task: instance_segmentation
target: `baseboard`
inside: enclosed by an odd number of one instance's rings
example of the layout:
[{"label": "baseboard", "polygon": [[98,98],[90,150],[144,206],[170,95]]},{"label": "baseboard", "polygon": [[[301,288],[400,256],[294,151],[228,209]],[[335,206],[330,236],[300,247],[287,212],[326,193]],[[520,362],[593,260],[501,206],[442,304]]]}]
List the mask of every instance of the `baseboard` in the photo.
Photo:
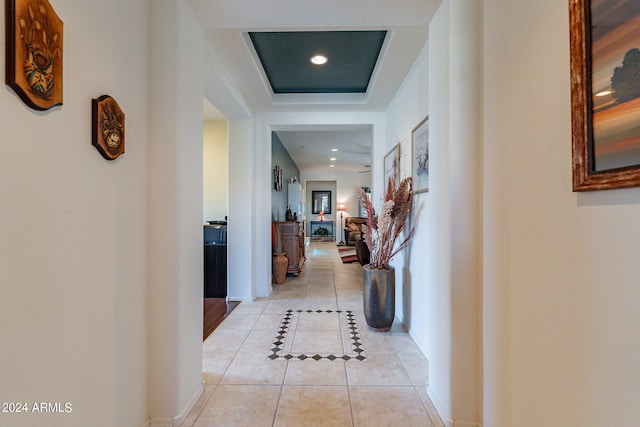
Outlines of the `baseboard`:
[{"label": "baseboard", "polygon": [[409,335],[425,357],[427,357],[427,354],[425,346],[422,343],[415,335],[412,329],[409,328],[406,324],[402,318],[399,318],[405,328],[408,332]]},{"label": "baseboard", "polygon": [[204,392],[205,390],[205,386],[204,382],[200,382],[200,387],[196,390],[194,394],[190,400],[187,404],[182,413],[178,415],[173,418],[173,427],[178,427],[182,425],[189,414]]},{"label": "baseboard", "polygon": [[241,302],[251,302],[255,299],[253,299],[249,297],[238,297],[228,296],[227,299],[229,300]]},{"label": "baseboard", "polygon": [[146,422],[144,426],[153,427],[173,427],[173,422],[171,418],[154,418],[156,419],[151,419]]},{"label": "baseboard", "polygon": [[145,423],[143,427],[178,427],[182,425],[204,391],[205,386],[203,381],[182,412],[172,418],[153,418],[149,420]]},{"label": "baseboard", "polygon": [[453,420],[447,415],[444,409],[438,400],[432,389],[427,385],[426,391],[428,396],[446,427],[482,427],[482,424],[478,422],[469,421]]}]

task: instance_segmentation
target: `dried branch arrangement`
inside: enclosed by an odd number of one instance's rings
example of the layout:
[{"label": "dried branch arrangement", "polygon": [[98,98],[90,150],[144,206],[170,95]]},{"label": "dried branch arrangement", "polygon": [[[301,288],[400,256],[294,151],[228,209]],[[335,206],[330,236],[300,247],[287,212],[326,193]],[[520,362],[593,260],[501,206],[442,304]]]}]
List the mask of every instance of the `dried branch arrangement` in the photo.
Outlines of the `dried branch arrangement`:
[{"label": "dried branch arrangement", "polygon": [[[370,251],[370,261],[369,266],[372,268],[387,269],[392,258],[399,252],[407,246],[414,234],[414,226],[409,231],[405,230],[412,207],[413,200],[412,177],[407,177],[400,182],[397,188],[393,186],[396,181],[395,176],[391,176],[388,182],[384,197],[381,214],[377,214],[366,194],[360,189],[361,195],[365,202],[367,213],[367,224],[362,226],[363,236]],[[396,241],[404,234],[405,238],[396,245]]]}]

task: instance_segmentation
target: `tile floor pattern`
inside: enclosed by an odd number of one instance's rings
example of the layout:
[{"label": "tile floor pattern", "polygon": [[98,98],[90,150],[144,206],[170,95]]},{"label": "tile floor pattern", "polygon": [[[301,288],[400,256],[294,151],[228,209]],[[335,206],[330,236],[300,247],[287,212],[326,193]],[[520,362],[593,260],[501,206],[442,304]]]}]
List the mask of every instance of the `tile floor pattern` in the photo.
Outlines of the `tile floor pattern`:
[{"label": "tile floor pattern", "polygon": [[[273,360],[280,358],[291,360],[295,358],[299,360],[319,361],[323,359],[334,361],[365,361],[366,357],[361,340],[361,336],[352,310],[324,310],[302,309],[294,310],[288,309],[285,314],[274,338],[273,346],[269,351],[268,359]],[[306,337],[307,344],[300,346]]]},{"label": "tile floor pattern", "polygon": [[[298,277],[288,277],[284,285],[275,285],[271,297],[250,302],[242,302],[203,344],[203,377],[205,391],[182,425],[191,427],[222,426],[363,427],[404,426],[444,427],[425,391],[427,380],[427,360],[401,325],[395,323],[390,332],[382,333],[368,330],[362,310],[362,268],[358,263],[342,264],[334,242],[313,242],[309,248],[303,271]],[[354,349],[346,314],[349,310],[353,315],[359,347],[367,360],[327,359],[269,358],[284,318],[291,313],[286,335],[280,345],[281,354],[302,354],[337,355],[352,354]]]}]

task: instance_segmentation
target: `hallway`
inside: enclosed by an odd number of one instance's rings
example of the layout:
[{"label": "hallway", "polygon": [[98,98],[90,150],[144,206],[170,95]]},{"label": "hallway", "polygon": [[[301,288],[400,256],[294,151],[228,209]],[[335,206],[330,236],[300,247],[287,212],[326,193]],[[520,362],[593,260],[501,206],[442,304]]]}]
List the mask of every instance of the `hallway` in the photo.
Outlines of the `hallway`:
[{"label": "hallway", "polygon": [[241,303],[203,344],[203,376],[205,391],[182,425],[198,427],[209,426],[412,426],[443,427],[425,391],[427,380],[427,361],[411,338],[400,325],[395,325],[389,333],[368,331],[362,312],[362,268],[358,263],[342,264],[335,243],[315,242],[308,247],[307,260],[299,277],[288,277],[284,285],[276,285],[270,298]]}]

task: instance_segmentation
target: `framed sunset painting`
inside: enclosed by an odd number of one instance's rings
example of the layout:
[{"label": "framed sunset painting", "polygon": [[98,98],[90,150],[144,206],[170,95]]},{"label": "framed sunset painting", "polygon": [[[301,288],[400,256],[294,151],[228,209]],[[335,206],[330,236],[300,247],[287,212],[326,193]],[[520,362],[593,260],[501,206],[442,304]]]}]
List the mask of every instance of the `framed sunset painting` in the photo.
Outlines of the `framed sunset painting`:
[{"label": "framed sunset painting", "polygon": [[640,2],[636,0],[570,0],[571,44],[572,123],[573,155],[573,191],[585,191],[640,186]]}]

